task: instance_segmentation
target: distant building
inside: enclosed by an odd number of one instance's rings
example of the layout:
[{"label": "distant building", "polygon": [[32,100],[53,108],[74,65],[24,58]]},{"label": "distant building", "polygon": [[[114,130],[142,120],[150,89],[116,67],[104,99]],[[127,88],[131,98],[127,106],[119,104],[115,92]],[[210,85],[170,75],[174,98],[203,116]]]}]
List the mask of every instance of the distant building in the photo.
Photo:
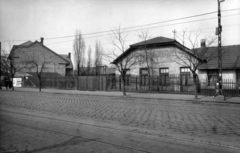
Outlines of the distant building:
[{"label": "distant building", "polygon": [[[41,38],[41,42],[36,41],[34,42],[28,41],[22,44],[18,45],[14,45],[12,49],[8,58],[11,62],[13,66],[17,68],[17,72],[24,72],[33,75],[37,72],[36,71],[41,71],[41,68],[44,75],[45,74],[49,74],[46,76],[65,76],[71,74],[72,70],[72,65],[71,60],[66,57],[61,56],[50,49],[43,44],[43,38]],[[38,70],[37,69],[38,66]]]},{"label": "distant building", "polygon": [[107,75],[115,76],[115,68],[104,66],[98,66],[96,67],[80,67],[79,70],[80,71],[79,75],[82,76],[109,76]]},{"label": "distant building", "polygon": [[71,58],[71,53],[67,53],[69,54],[64,55],[66,54],[60,54],[60,57],[61,55],[64,59],[68,60],[69,64],[66,68],[66,76],[73,76],[73,66]]},{"label": "distant building", "polygon": [[[232,45],[230,46],[222,46],[222,79],[227,81],[231,81],[240,83],[240,45]],[[208,62],[206,62],[199,66],[198,70],[199,78],[202,80],[207,80],[210,82],[214,82],[217,80],[218,72],[218,47],[209,47],[208,50],[208,54],[204,57],[207,61]],[[210,54],[214,57],[209,60],[209,62],[207,59],[210,57],[206,56]]]}]

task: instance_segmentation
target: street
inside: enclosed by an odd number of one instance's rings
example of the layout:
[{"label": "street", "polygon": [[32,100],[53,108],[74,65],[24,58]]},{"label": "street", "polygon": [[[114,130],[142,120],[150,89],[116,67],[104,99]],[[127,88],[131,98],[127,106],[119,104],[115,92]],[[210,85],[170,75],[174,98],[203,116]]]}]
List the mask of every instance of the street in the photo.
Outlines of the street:
[{"label": "street", "polygon": [[0,108],[1,112],[0,116],[1,134],[1,144],[0,152],[85,152],[194,152],[240,152],[240,104],[233,104],[207,103],[202,102],[159,100],[122,97],[98,96],[92,96],[30,92],[4,91],[0,91]]}]

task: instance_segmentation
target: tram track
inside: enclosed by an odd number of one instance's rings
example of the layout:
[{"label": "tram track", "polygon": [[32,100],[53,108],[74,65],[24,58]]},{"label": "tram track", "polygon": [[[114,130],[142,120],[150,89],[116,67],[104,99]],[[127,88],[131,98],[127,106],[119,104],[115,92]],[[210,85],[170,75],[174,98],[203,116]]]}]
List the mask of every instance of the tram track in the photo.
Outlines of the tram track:
[{"label": "tram track", "polygon": [[[148,133],[142,134],[135,131],[131,131],[125,130],[122,128],[116,128],[109,126],[100,125],[84,123],[85,122],[80,122],[72,120],[68,120],[59,118],[50,117],[39,115],[33,114],[29,114],[5,110],[0,109],[1,113],[1,121],[3,118],[3,121],[12,124],[18,125],[23,127],[32,128],[37,130],[46,131],[58,134],[74,137],[77,135],[75,134],[71,134],[67,132],[61,132],[52,129],[39,127],[31,125],[21,124],[23,123],[8,121],[12,119],[8,115],[8,120],[4,119],[3,115],[5,111],[5,113],[14,115],[20,117],[18,118],[22,118],[22,116],[25,116],[33,118],[40,118],[46,120],[50,120],[55,122],[59,122],[84,126],[85,126],[107,130],[112,130],[116,133],[117,132],[132,133],[135,135],[154,137],[159,137],[159,134],[158,136],[154,136]],[[160,137],[166,140],[180,141],[189,143],[193,143],[196,145],[204,145],[218,147],[229,149],[240,150],[240,148],[238,147],[214,143],[210,143],[201,141],[191,140],[174,137],[164,135],[160,136]],[[93,140],[98,143],[104,144],[119,148],[126,150],[138,152],[148,153],[152,153],[151,151],[143,150],[136,148],[109,142],[87,137],[78,135],[78,136],[87,141]]]},{"label": "tram track", "polygon": [[[3,113],[0,118],[1,118],[1,122],[19,126],[27,128],[32,128],[30,129],[38,130],[42,131],[49,132],[59,135],[63,135],[72,137],[76,137],[76,135],[77,134],[71,134],[68,132],[60,132],[60,131],[55,129],[55,130],[47,128],[40,127],[31,125],[29,125],[22,123],[10,121],[15,119],[12,118],[14,117],[10,117],[8,116],[8,119],[5,119],[4,116],[6,117],[8,115],[3,115]],[[99,143],[104,144],[115,147],[119,149],[126,150],[131,152],[148,153],[152,153],[152,152],[132,147],[121,145],[104,141],[100,140],[97,138],[88,138],[84,136],[78,135],[77,136],[78,137],[87,141],[93,141]],[[51,120],[57,121],[70,123],[73,124],[80,124],[77,122],[64,120],[60,119],[56,119],[48,117],[49,118],[35,115],[31,115],[22,113],[17,113],[12,111],[0,110],[2,112],[9,113],[17,115],[25,115],[29,117],[32,117],[37,118],[35,117]],[[80,123],[82,124],[95,127],[96,128],[100,128],[111,129],[108,127],[106,127],[94,125],[84,123]],[[113,129],[116,130],[118,129]],[[20,151],[19,153],[21,153]]]},{"label": "tram track", "polygon": [[[138,99],[125,97],[120,99],[116,99],[112,97],[97,97],[81,96],[57,95],[41,93],[40,95],[32,93],[24,93],[24,95],[16,93],[13,97],[8,93],[0,96],[0,117],[4,119],[3,114],[12,115],[12,120],[6,119],[4,120],[13,123],[14,117],[20,119],[16,123],[22,124],[22,126],[27,125],[20,122],[23,119],[29,119],[29,123],[35,122],[33,119],[40,120],[43,125],[52,124],[49,122],[59,122],[59,129],[61,125],[69,124],[78,127],[84,127],[87,129],[95,129],[106,132],[110,131],[116,135],[125,133],[125,135],[136,135],[141,136],[141,139],[149,138],[147,140],[152,139],[152,142],[162,143],[164,141],[176,143],[188,143],[191,145],[204,145],[208,147],[216,147],[240,150],[240,146],[229,138],[233,138],[239,141],[239,126],[238,107],[234,105],[219,105],[203,103],[179,102],[172,102],[167,100],[161,101],[148,99],[149,101]],[[221,126],[216,127],[219,133],[214,133],[211,128],[213,122]],[[64,129],[55,131],[57,129],[46,127],[42,127],[42,129],[49,129],[50,131],[63,133]],[[41,128],[40,124],[36,125],[32,124],[28,127],[32,127]],[[125,144],[125,145],[120,144],[120,146],[127,146],[134,149],[134,145]],[[75,136],[79,133],[70,133],[66,132],[66,134],[70,136]],[[225,137],[230,139],[230,143],[221,139]],[[111,144],[115,141],[106,141],[103,141]],[[149,152],[149,148],[142,151],[146,151]],[[87,138],[84,134],[80,136]],[[6,109],[1,110],[1,108],[10,108]],[[113,143],[114,144],[118,145],[120,143]]]}]

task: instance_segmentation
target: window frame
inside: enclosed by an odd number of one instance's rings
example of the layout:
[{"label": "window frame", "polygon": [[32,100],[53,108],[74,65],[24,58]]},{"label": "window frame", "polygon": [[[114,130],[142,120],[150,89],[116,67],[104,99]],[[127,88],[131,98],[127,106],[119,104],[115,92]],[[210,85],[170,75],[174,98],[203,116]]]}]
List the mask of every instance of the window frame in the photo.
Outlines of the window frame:
[{"label": "window frame", "polygon": [[142,74],[143,69],[144,70],[148,71],[148,69],[149,68],[141,68],[139,69],[140,73],[139,71],[140,75],[140,84],[141,86],[145,86],[148,85],[147,80],[149,79],[147,79],[149,76],[148,72],[146,74]]},{"label": "window frame", "polygon": [[[169,68],[167,67],[163,67],[159,68],[159,85],[162,86],[168,86],[169,84]],[[166,70],[168,71],[163,71]]]},{"label": "window frame", "polygon": [[217,83],[218,75],[218,70],[216,69],[211,69],[207,70],[207,85],[210,86],[215,86],[216,81]]},{"label": "window frame", "polygon": [[[183,86],[189,86],[190,84],[190,80],[188,79],[192,76],[191,75],[190,67],[180,67],[180,85]],[[183,72],[182,69],[185,69]]]}]

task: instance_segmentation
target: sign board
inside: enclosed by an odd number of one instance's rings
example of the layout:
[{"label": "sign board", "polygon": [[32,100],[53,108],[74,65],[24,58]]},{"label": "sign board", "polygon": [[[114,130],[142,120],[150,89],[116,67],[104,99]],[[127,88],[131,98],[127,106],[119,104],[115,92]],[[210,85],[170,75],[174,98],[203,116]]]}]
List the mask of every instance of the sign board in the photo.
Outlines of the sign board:
[{"label": "sign board", "polygon": [[13,78],[13,86],[16,87],[21,87],[22,82],[22,78]]}]

